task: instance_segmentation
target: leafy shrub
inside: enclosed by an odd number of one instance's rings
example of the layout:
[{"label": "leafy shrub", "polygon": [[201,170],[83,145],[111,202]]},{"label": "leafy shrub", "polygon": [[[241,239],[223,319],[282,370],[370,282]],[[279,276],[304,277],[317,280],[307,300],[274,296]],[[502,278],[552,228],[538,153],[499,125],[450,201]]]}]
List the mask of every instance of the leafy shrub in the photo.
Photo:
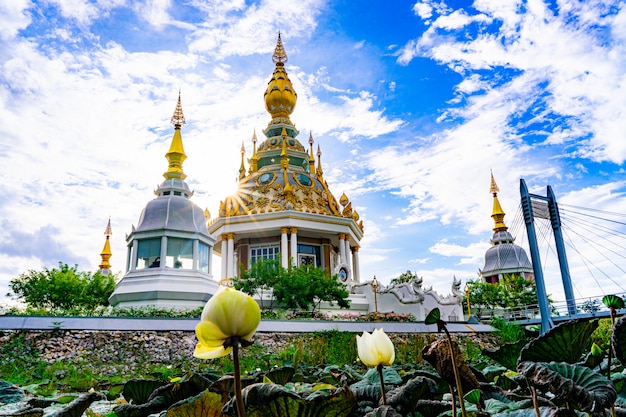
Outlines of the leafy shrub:
[{"label": "leafy shrub", "polygon": [[77,306],[91,308],[103,305],[108,305],[108,299],[115,288],[115,275],[104,275],[99,272],[92,274],[88,272],[79,272],[77,264],[70,268],[67,264],[59,262],[59,267],[50,269],[46,268],[42,271],[31,270],[10,281],[9,286],[11,290],[7,295],[25,303],[33,308],[58,308],[69,309]]}]

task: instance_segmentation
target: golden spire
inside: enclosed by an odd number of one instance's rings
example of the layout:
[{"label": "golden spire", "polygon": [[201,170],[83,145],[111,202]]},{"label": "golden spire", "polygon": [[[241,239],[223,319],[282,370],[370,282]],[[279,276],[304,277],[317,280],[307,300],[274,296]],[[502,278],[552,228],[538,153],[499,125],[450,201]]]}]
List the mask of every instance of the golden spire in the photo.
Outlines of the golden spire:
[{"label": "golden spire", "polygon": [[312,132],[310,131],[309,143],[310,147],[309,154],[309,173],[312,175],[314,173],[315,167],[315,161],[313,149],[313,145],[314,141],[313,142]]},{"label": "golden spire", "polygon": [[266,110],[271,114],[272,118],[271,124],[285,123],[292,124],[289,118],[295,107],[297,99],[297,95],[284,67],[284,63],[287,62],[287,56],[283,47],[281,38],[279,33],[276,47],[272,59],[275,64],[275,68],[264,95]]},{"label": "golden spire", "polygon": [[320,178],[322,177],[323,173],[321,161],[321,157],[322,153],[319,144],[318,145],[317,154],[318,160],[318,164],[316,172],[317,177]]},{"label": "golden spire", "polygon": [[110,246],[110,236],[112,235],[112,231],[111,227],[110,218],[109,219],[104,233],[106,237],[105,243],[103,249],[101,253],[101,263],[99,266],[101,273],[107,273],[110,271],[111,267],[109,260],[111,258],[112,254]]},{"label": "golden spire", "polygon": [[242,139],[241,152],[241,163],[239,171],[239,178],[240,180],[244,178],[246,173],[244,162],[245,149],[244,144]]},{"label": "golden spire", "polygon": [[505,214],[501,206],[497,196],[499,189],[491,171],[491,178],[490,191],[492,194],[494,199],[493,202],[493,209],[491,217],[494,221],[495,225],[493,229],[494,232],[502,232],[507,230],[508,228],[503,221]]},{"label": "golden spire", "polygon": [[187,157],[184,151],[180,130],[182,125],[185,124],[185,120],[182,109],[180,91],[179,92],[178,101],[173,115],[170,122],[174,125],[175,129],[171,144],[169,150],[165,155],[168,161],[168,170],[163,175],[166,180],[173,179],[183,180],[187,177],[182,168],[183,163]]},{"label": "golden spire", "polygon": [[253,148],[253,154],[250,160],[249,159],[250,166],[249,170],[250,174],[257,171],[258,169],[258,159],[256,143],[257,143],[256,129],[254,129],[252,138]]},{"label": "golden spire", "polygon": [[274,53],[272,57],[273,62],[279,65],[279,64],[284,65],[284,63],[288,61],[288,58],[286,53],[283,47],[280,31],[279,30],[277,44]]}]

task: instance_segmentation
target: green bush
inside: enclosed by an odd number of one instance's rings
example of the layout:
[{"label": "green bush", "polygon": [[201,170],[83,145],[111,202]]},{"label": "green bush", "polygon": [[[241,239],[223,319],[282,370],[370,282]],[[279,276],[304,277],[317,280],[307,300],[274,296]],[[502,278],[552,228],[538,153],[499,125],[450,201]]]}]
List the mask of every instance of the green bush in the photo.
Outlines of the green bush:
[{"label": "green bush", "polygon": [[108,305],[108,299],[115,288],[115,275],[104,275],[99,272],[92,274],[88,272],[79,272],[77,264],[70,268],[67,264],[59,262],[59,267],[50,269],[46,268],[42,271],[31,270],[10,281],[9,286],[11,291],[7,295],[25,303],[30,307],[38,308],[67,309],[78,307],[94,308],[103,305]]}]

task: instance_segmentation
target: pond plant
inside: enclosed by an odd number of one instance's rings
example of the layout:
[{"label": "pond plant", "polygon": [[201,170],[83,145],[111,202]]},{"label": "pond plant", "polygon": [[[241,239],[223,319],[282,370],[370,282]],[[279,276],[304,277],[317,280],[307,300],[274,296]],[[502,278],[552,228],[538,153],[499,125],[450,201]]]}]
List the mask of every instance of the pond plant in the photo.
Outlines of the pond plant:
[{"label": "pond plant", "polygon": [[[466,345],[455,335],[449,333],[445,323],[434,312],[426,321],[440,326],[446,337],[430,339],[422,352],[423,361],[419,363],[402,363],[400,351],[381,328],[358,336],[353,361],[312,366],[293,365],[273,366],[242,374],[236,365],[228,375],[208,369],[165,380],[142,378],[131,379],[124,384],[122,393],[125,403],[116,405],[108,417],[145,417],[158,414],[163,417],[214,417],[225,416],[276,417],[306,416],[315,417],[450,417],[463,415],[451,406],[454,399],[465,402],[465,415],[473,417],[492,417],[626,416],[626,315],[614,321],[612,337],[614,356],[610,378],[606,376],[607,356],[604,350],[592,344],[594,332],[598,329],[598,319],[580,319],[564,322],[538,337],[519,343],[504,343],[467,361]],[[241,294],[230,289],[217,295],[206,305],[196,331],[198,339],[197,356],[214,361],[233,360],[244,351],[253,351],[258,344],[241,351],[242,347],[253,342],[258,321],[256,311]],[[350,349],[354,350],[355,338],[352,334]],[[351,339],[341,338],[344,345]],[[87,417],[100,417],[91,412]]]}]

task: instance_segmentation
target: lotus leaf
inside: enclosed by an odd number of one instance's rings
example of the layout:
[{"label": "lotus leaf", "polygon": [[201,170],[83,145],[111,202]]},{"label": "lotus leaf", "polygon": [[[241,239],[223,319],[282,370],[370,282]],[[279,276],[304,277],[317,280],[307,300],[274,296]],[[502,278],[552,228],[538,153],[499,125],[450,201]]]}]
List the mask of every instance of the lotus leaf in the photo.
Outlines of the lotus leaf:
[{"label": "lotus leaf", "polygon": [[219,394],[205,390],[205,391],[193,397],[177,403],[168,409],[166,413],[166,417],[219,417],[223,416],[221,410],[223,407],[223,403]]},{"label": "lotus leaf", "polygon": [[491,365],[484,368],[483,367],[482,373],[485,377],[487,381],[495,381],[498,377],[506,372],[510,368],[501,367],[503,366],[497,366]]},{"label": "lotus leaf", "polygon": [[[320,417],[339,417],[348,416],[356,407],[356,399],[353,393],[348,389],[340,388],[326,396],[311,396],[311,399],[304,399],[294,392],[287,390],[284,386],[273,384],[262,384],[256,383],[243,389],[242,394],[248,417],[295,417],[299,416]],[[235,416],[235,403],[232,399],[224,406],[223,413]]]},{"label": "lotus leaf", "polygon": [[565,408],[539,407],[538,413],[532,408],[528,409],[522,409],[499,413],[497,414],[493,414],[492,417],[567,417],[576,417],[575,413]]},{"label": "lotus leaf", "polygon": [[364,415],[366,416],[363,417],[403,417],[401,413],[400,415],[395,409],[388,405],[384,405],[378,407],[372,411]]},{"label": "lotus leaf", "polygon": [[624,299],[616,295],[607,295],[603,297],[602,302],[608,308],[617,310],[618,309],[623,309],[625,306]]},{"label": "lotus leaf", "polygon": [[122,394],[129,403],[138,404],[142,404],[146,403],[151,394],[159,387],[166,385],[164,382],[155,380],[141,379],[132,379],[127,381],[122,390]]},{"label": "lotus leaf", "polygon": [[616,400],[617,394],[613,385],[606,377],[582,365],[572,364],[564,362],[536,363],[531,361],[521,363],[518,367],[518,371],[526,376],[531,384],[541,390],[548,390],[558,398],[578,405],[583,412],[598,412],[611,407]]},{"label": "lotus leaf", "polygon": [[429,400],[418,400],[415,406],[415,410],[424,417],[436,417],[447,411],[448,413],[450,410],[450,405],[448,402]]},{"label": "lotus leaf", "polygon": [[90,392],[79,397],[71,402],[61,409],[56,412],[51,416],[56,417],[81,417],[86,410],[90,407],[93,402],[98,401],[106,400],[106,396],[99,392]]},{"label": "lotus leaf", "polygon": [[354,385],[350,387],[359,403],[366,401],[371,402],[373,406],[375,404],[379,404],[381,397],[380,385],[373,385],[370,384],[366,385]]},{"label": "lotus leaf", "polygon": [[284,385],[291,381],[295,373],[295,368],[288,366],[284,366],[279,368],[275,368],[266,373],[265,376],[273,382],[277,384]]},{"label": "lotus leaf", "polygon": [[432,395],[437,389],[436,383],[432,380],[428,378],[419,376],[409,381],[405,384],[392,390],[387,393],[387,405],[393,406],[397,410],[406,414],[408,411],[414,411],[414,406],[420,399],[430,399]]},{"label": "lotus leaf", "polygon": [[[431,364],[443,379],[444,379],[452,386],[456,385],[452,361],[450,351],[450,347],[448,341],[440,339],[425,347],[422,354],[424,359]],[[479,382],[474,374],[464,360],[459,348],[455,342],[452,342],[453,349],[455,350],[455,359],[461,382],[463,391],[467,392],[471,390],[480,388]]]},{"label": "lotus leaf", "polygon": [[612,343],[616,358],[624,365],[626,366],[626,315],[619,318],[615,323],[613,331],[612,339]]},{"label": "lotus leaf", "polygon": [[26,408],[14,412],[10,414],[7,414],[1,416],[3,417],[42,417],[44,414],[44,409],[42,408]]},{"label": "lotus leaf", "polygon": [[426,317],[424,323],[427,325],[436,324],[440,319],[440,312],[439,308],[434,308],[436,309],[431,310]]},{"label": "lotus leaf", "polygon": [[512,370],[516,369],[519,356],[522,349],[527,342],[525,340],[521,340],[514,343],[507,343],[500,346],[496,349],[487,349],[483,350],[483,354],[484,354],[506,368]]},{"label": "lotus leaf", "polygon": [[518,365],[523,362],[527,361],[540,362],[558,362],[577,363],[588,348],[591,334],[598,328],[598,320],[579,319],[567,321],[556,326],[547,332],[530,342],[522,348],[518,361]]},{"label": "lotus leaf", "polygon": [[464,399],[468,402],[472,404],[478,404],[480,401],[481,397],[481,393],[480,389],[474,389],[464,395]]}]

